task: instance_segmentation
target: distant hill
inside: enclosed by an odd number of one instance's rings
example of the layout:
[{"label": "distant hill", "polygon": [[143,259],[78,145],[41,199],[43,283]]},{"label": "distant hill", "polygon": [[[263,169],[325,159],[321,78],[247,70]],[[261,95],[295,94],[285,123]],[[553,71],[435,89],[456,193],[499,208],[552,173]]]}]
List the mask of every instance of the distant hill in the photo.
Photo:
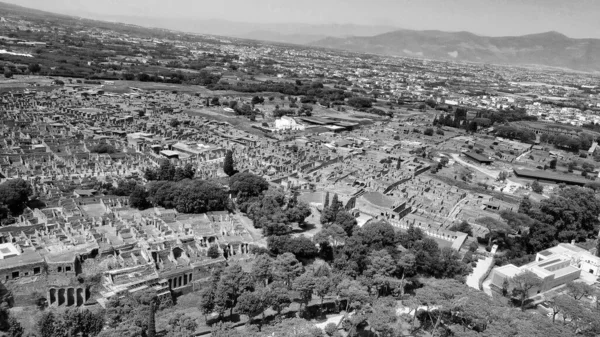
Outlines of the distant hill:
[{"label": "distant hill", "polygon": [[234,37],[257,40],[299,44],[305,44],[329,37],[371,36],[396,30],[398,27],[386,26],[376,26],[345,24],[314,24],[292,23],[262,23],[236,22],[219,19],[166,18],[117,15],[105,15],[99,16],[90,12],[86,17],[103,20],[133,24],[141,26],[167,29],[193,33]]},{"label": "distant hill", "polygon": [[553,32],[511,37],[489,37],[477,35],[467,32],[419,31],[404,29],[369,37],[351,37],[343,38],[329,37],[309,44],[314,46],[385,55],[420,57],[435,59],[518,65],[531,64],[567,68],[586,71],[600,71],[600,39],[573,39],[559,33]]}]

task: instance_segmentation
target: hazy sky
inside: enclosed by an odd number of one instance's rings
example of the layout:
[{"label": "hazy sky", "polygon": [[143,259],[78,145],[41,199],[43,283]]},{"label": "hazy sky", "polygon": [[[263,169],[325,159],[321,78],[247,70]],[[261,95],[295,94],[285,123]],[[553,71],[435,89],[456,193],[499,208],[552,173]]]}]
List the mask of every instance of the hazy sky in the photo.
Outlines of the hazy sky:
[{"label": "hazy sky", "polygon": [[572,37],[589,37],[600,38],[600,0],[209,0],[2,0],[20,5],[55,12],[98,18],[117,15],[124,16],[134,16],[207,19],[213,18],[244,22],[286,22],[319,24],[332,23],[353,23],[367,25],[392,25],[400,28],[417,29],[436,29],[450,31],[464,30],[483,35],[501,36],[506,35],[518,35],[555,30]]}]

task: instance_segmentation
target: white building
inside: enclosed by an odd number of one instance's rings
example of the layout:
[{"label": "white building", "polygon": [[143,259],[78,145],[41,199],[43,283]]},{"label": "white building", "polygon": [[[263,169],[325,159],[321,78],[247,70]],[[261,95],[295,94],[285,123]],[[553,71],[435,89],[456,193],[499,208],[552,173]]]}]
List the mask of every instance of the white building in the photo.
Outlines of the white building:
[{"label": "white building", "polygon": [[501,289],[505,279],[509,279],[527,270],[531,271],[544,281],[540,289],[532,289],[530,296],[540,292],[549,290],[575,280],[580,279],[589,284],[594,283],[600,274],[600,258],[592,254],[588,251],[572,244],[562,243],[538,253],[537,252],[535,261],[520,267],[517,267],[511,264],[494,268],[491,275],[492,284]]},{"label": "white building", "polygon": [[294,118],[287,116],[283,116],[280,118],[275,120],[275,128],[278,130],[305,130],[305,125],[298,123]]}]

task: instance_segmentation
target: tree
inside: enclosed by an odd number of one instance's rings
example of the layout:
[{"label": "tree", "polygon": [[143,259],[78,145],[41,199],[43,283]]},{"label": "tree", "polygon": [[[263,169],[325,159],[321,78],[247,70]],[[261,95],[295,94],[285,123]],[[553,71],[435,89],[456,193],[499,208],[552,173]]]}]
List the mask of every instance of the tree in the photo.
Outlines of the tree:
[{"label": "tree", "polygon": [[230,177],[229,181],[230,191],[239,199],[238,203],[239,202],[246,200],[252,197],[256,197],[260,195],[269,188],[269,184],[265,179],[259,176],[245,172],[237,173]]},{"label": "tree", "polygon": [[273,266],[273,261],[271,257],[265,254],[261,254],[255,259],[252,265],[251,275],[255,281],[260,284],[267,285],[269,281],[273,276],[272,270]]},{"label": "tree", "polygon": [[21,325],[18,320],[11,315],[10,315],[8,319],[8,325],[7,336],[10,337],[22,337],[24,333],[24,329]]},{"label": "tree", "polygon": [[149,208],[151,205],[148,200],[148,193],[143,186],[136,185],[135,189],[134,189],[129,198],[129,205],[137,209],[143,210]]},{"label": "tree", "polygon": [[275,282],[269,286],[269,290],[271,295],[270,300],[270,304],[271,308],[277,312],[277,315],[280,315],[284,308],[288,307],[291,303],[291,299],[287,288],[284,284]]},{"label": "tree", "polygon": [[518,213],[521,213],[528,214],[532,207],[531,199],[530,201],[529,196],[524,196],[520,202],[519,206]]},{"label": "tree", "polygon": [[315,294],[320,298],[320,309],[322,313],[322,308],[324,300],[325,297],[330,294],[334,290],[335,286],[333,283],[333,277],[321,276],[316,279],[314,290]]},{"label": "tree", "polygon": [[294,280],[293,285],[294,290],[298,292],[300,296],[300,305],[304,304],[305,309],[308,304],[312,299],[313,292],[316,285],[316,278],[310,272],[306,272]]},{"label": "tree", "polygon": [[488,242],[488,246],[490,246],[492,241],[493,236],[498,233],[505,232],[509,229],[508,225],[501,221],[491,217],[484,217],[476,219],[476,223],[483,226],[487,228],[489,232]]},{"label": "tree", "polygon": [[[572,240],[584,240],[592,235],[596,235],[596,229],[600,224],[598,217],[600,214],[600,199],[597,198],[594,191],[588,188],[576,187],[567,187],[560,190],[549,198],[541,201],[539,209],[531,210],[529,215],[538,222],[530,230],[530,237],[537,239],[539,235],[546,236],[544,233],[540,233],[542,229],[547,231],[547,235],[553,235],[545,240],[550,242],[555,240],[561,242],[568,242]],[[551,226],[553,230],[545,227],[546,226]],[[544,246],[542,249],[549,248]]]},{"label": "tree", "polygon": [[224,162],[223,167],[224,172],[230,177],[236,174],[237,172],[234,167],[233,152],[232,150],[227,150]]},{"label": "tree", "polygon": [[468,236],[473,236],[472,230],[472,226],[466,221],[463,220],[463,221],[458,224],[454,225],[449,228],[449,230],[461,232],[470,235]]},{"label": "tree", "polygon": [[541,287],[543,281],[534,273],[528,270],[527,270],[511,278],[510,281],[513,286],[513,294],[519,298],[521,305],[521,310],[524,310],[526,301],[526,299],[530,297],[530,292],[532,289]]},{"label": "tree", "polygon": [[506,180],[507,179],[509,175],[507,171],[501,171],[498,176],[497,180],[502,182]]},{"label": "tree", "polygon": [[358,281],[345,278],[336,286],[336,292],[340,299],[341,300],[346,302],[346,306],[344,310],[346,311],[345,317],[347,316],[350,309],[357,309],[369,302],[369,294],[367,288]]},{"label": "tree", "polygon": [[45,311],[37,322],[37,327],[40,337],[53,337],[56,335],[55,330],[56,321],[57,321],[55,314],[51,311]]},{"label": "tree", "polygon": [[401,335],[400,331],[396,331],[395,326],[399,316],[396,313],[396,301],[392,298],[380,298],[376,300],[367,316],[367,320],[369,324],[370,329],[375,331],[380,336],[397,336]]},{"label": "tree", "polygon": [[550,169],[555,170],[557,165],[557,158],[553,158],[549,163],[549,165]]},{"label": "tree", "polygon": [[340,226],[336,224],[333,224],[323,229],[316,234],[313,238],[317,243],[322,243],[326,242],[332,246],[334,250],[339,246],[343,245],[348,236],[347,232]]},{"label": "tree", "polygon": [[334,223],[338,225],[345,231],[348,236],[351,236],[355,228],[357,228],[357,221],[355,217],[351,214],[348,212],[344,210],[337,212],[336,216],[335,217]]},{"label": "tree", "polygon": [[206,316],[214,311],[215,307],[215,292],[214,285],[211,284],[211,286],[203,289],[200,292],[200,302],[199,304],[200,310],[205,317],[206,322]]},{"label": "tree", "polygon": [[296,259],[292,253],[286,253],[279,255],[273,264],[273,273],[274,277],[283,281],[287,285],[288,289],[292,289],[292,281],[297,277],[302,274],[303,268],[300,262]]},{"label": "tree", "polygon": [[233,264],[224,269],[217,286],[215,294],[215,298],[218,299],[215,303],[221,307],[230,308],[230,316],[233,312],[233,309],[237,304],[238,299],[242,292],[246,290],[250,276],[242,270],[242,267],[238,264]]},{"label": "tree", "polygon": [[426,128],[423,133],[425,135],[429,136],[433,136],[434,131],[433,128]]},{"label": "tree", "polygon": [[[17,178],[19,179],[14,179],[8,180],[0,184],[0,209],[3,204],[13,216],[20,215],[33,192],[31,185],[23,179]],[[3,212],[0,212],[0,216],[2,216]]]},{"label": "tree", "polygon": [[318,254],[318,250],[312,240],[304,236],[292,237],[286,235],[284,236],[273,236],[269,237],[267,241],[269,249],[275,254],[280,254],[286,252],[292,253],[298,258],[313,258]]},{"label": "tree", "polygon": [[[179,313],[174,316],[169,320],[169,324],[168,331],[165,337],[190,337],[195,335],[195,331],[198,325],[195,319],[183,313]],[[146,336],[150,337],[150,333]]]},{"label": "tree", "polygon": [[13,74],[11,70],[7,68],[7,69],[4,70],[4,77],[7,78],[12,78],[13,76]]},{"label": "tree", "polygon": [[384,249],[369,252],[368,258],[369,264],[366,271],[362,274],[365,276],[372,279],[378,291],[378,295],[385,295],[389,293],[389,280],[396,271],[396,264],[390,254]]},{"label": "tree", "polygon": [[543,192],[543,187],[537,180],[532,182],[531,187],[533,192],[540,194]]},{"label": "tree", "polygon": [[569,307],[573,305],[577,306],[579,304],[577,301],[570,297],[563,294],[561,294],[554,298],[549,301],[552,311],[553,309],[552,316],[552,320],[554,324],[557,314],[564,310],[569,311]]},{"label": "tree", "polygon": [[594,287],[582,282],[577,282],[571,281],[566,284],[567,294],[572,297],[576,300],[579,300],[585,296],[589,296],[594,295],[596,291],[595,287]]},{"label": "tree", "polygon": [[36,63],[31,63],[33,64],[29,64],[28,68],[31,73],[39,73],[41,71],[41,67],[40,65]]},{"label": "tree", "polygon": [[444,167],[448,165],[449,161],[450,160],[446,157],[445,156],[441,157],[439,163]]},{"label": "tree", "polygon": [[212,259],[220,258],[221,254],[217,245],[213,245],[208,249],[207,254],[207,256]]},{"label": "tree", "polygon": [[329,192],[326,192],[325,200],[324,203],[323,208],[325,209],[329,207]]},{"label": "tree", "polygon": [[252,317],[259,313],[259,311],[265,310],[266,308],[263,301],[261,299],[255,292],[244,292],[239,298],[237,305],[237,310],[248,317],[251,322]]}]

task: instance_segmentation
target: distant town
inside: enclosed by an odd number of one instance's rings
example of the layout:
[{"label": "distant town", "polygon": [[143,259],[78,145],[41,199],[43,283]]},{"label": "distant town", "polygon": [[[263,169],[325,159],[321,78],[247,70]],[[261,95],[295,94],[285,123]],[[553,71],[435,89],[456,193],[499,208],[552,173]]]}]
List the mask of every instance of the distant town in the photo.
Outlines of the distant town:
[{"label": "distant town", "polygon": [[0,3],[0,61],[4,68],[0,88],[0,328],[6,336],[567,336],[599,334],[600,217],[600,75],[564,69],[449,62],[358,53],[179,32],[73,18]]}]

